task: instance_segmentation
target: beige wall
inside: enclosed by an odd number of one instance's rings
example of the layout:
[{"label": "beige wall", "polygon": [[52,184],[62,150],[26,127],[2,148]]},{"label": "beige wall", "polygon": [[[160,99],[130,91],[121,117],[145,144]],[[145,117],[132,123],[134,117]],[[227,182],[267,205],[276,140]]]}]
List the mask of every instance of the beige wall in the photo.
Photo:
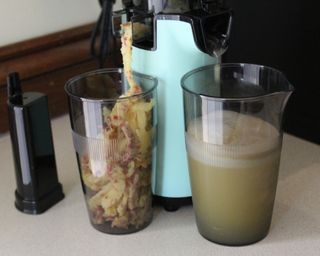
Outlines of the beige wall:
[{"label": "beige wall", "polygon": [[[0,0],[0,47],[9,44],[58,31],[96,21],[100,12],[100,7],[97,0]],[[116,9],[121,7],[121,1],[117,0]]]}]

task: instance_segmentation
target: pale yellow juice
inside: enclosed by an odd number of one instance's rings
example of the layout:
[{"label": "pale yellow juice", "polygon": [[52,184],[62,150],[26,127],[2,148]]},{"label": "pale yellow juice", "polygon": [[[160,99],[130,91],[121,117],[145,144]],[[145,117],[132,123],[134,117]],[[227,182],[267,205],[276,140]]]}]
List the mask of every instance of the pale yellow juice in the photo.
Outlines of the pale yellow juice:
[{"label": "pale yellow juice", "polygon": [[[263,120],[229,111],[223,111],[222,119],[223,139],[209,137],[204,135],[204,120],[196,120],[189,125],[186,137],[188,152],[189,171],[190,175],[193,201],[197,224],[200,233],[208,239],[219,243],[233,245],[240,245],[252,243],[261,239],[267,234],[270,226],[276,190],[281,146],[281,141],[277,130]],[[215,118],[208,117],[213,121],[219,121]],[[217,133],[220,129],[215,127]]]}]

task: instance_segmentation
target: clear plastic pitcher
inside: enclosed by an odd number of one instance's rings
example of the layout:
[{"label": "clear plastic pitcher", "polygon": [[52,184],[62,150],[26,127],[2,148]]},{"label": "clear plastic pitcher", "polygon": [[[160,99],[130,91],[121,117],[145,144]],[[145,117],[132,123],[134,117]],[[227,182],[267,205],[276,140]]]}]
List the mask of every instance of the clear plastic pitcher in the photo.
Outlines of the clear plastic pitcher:
[{"label": "clear plastic pitcher", "polygon": [[135,81],[142,89],[138,92],[133,92],[124,76],[122,69],[104,69],[83,74],[73,78],[67,82],[65,89],[68,96],[71,125],[74,145],[76,152],[83,190],[91,223],[97,229],[103,232],[114,234],[123,234],[135,232],[145,227],[151,222],[152,215],[151,173],[155,166],[156,152],[156,131],[157,127],[156,108],[156,92],[157,80],[152,77],[140,74],[134,74]]},{"label": "clear plastic pitcher", "polygon": [[205,238],[218,243],[229,245],[244,245],[258,241],[267,235],[271,221],[276,191],[282,140],[282,120],[284,108],[293,88],[283,74],[273,68],[250,64],[222,64],[208,66],[194,70],[186,74],[182,79],[185,121],[185,135],[192,192],[192,196],[198,230]]}]

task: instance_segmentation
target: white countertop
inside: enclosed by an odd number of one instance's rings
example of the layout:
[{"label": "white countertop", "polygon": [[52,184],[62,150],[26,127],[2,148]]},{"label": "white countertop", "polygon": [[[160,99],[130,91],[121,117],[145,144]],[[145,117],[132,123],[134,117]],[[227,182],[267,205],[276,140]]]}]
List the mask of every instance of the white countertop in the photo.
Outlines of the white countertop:
[{"label": "white countertop", "polygon": [[240,247],[231,247],[219,245],[206,240],[197,231],[193,210],[191,206],[181,208],[176,212],[167,212],[159,208],[155,209],[153,221],[147,228],[134,234],[124,235],[110,235],[99,232],[90,225],[81,188],[77,165],[72,143],[68,115],[53,120],[52,124],[59,179],[63,186],[65,198],[57,204],[41,215],[33,215],[23,214],[14,208],[14,191],[16,187],[10,140],[9,135],[1,136],[0,141],[0,160],[1,164],[0,193],[0,256],[14,256],[63,255],[72,256],[93,255],[97,256],[116,255],[140,255],[198,255],[293,255],[320,255],[320,146],[305,141],[289,135],[285,134],[284,139],[279,180],[271,229],[267,237],[256,244]]}]

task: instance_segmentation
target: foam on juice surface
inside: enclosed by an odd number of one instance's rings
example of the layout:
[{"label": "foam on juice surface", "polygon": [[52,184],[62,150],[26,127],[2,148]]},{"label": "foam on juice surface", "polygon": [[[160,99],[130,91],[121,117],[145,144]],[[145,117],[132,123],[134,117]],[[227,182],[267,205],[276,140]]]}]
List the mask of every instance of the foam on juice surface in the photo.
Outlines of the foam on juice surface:
[{"label": "foam on juice surface", "polygon": [[271,161],[274,156],[273,151],[277,156],[278,152],[274,149],[277,149],[279,145],[279,133],[275,127],[262,119],[248,115],[226,110],[220,111],[212,112],[207,115],[190,122],[187,129],[186,140],[189,156],[204,164],[212,166],[228,168],[246,168],[263,164],[261,161]]}]

